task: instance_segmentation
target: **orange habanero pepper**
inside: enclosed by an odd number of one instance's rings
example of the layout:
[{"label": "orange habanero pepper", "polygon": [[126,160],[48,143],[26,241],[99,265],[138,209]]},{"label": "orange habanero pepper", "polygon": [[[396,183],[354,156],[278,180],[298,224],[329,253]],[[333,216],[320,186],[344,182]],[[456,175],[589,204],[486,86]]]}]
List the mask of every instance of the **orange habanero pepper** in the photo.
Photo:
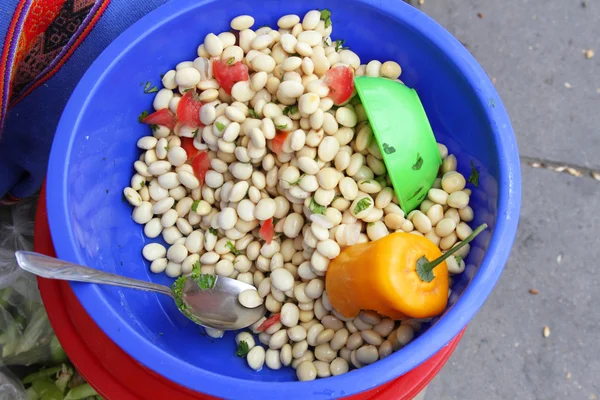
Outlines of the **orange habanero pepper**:
[{"label": "orange habanero pepper", "polygon": [[428,318],[440,315],[447,306],[449,283],[447,265],[445,260],[471,241],[488,226],[483,223],[468,237],[459,244],[443,254],[437,246],[425,237],[402,232],[393,233],[375,241],[356,245],[344,249],[329,265],[326,276],[326,287],[328,298],[335,310],[348,319],[358,315],[361,310],[372,310],[390,318],[397,320],[412,318]]}]

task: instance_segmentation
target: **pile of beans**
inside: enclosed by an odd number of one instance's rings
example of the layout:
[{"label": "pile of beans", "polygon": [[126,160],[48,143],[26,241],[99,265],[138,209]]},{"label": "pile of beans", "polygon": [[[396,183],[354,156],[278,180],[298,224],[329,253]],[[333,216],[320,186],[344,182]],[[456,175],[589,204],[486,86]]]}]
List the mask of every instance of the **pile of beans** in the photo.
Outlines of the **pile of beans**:
[{"label": "pile of beans", "polygon": [[[401,231],[427,237],[444,252],[470,235],[473,213],[464,176],[457,172],[457,159],[440,143],[443,164],[436,182],[418,209],[405,216],[398,204],[363,106],[355,98],[346,105],[335,107],[323,78],[326,72],[337,65],[353,66],[356,75],[380,76],[397,80],[402,72],[396,61],[362,63],[358,55],[331,42],[331,21],[326,25],[317,9],[303,16],[287,15],[278,20],[278,29],[263,27],[253,31],[254,18],[240,15],[230,23],[238,33],[208,34],[198,49],[198,59],[183,62],[164,74],[163,86],[154,99],[154,109],[168,108],[175,112],[182,94],[189,88],[197,88],[204,104],[199,115],[204,125],[194,140],[195,148],[209,152],[210,168],[201,186],[187,160],[180,138],[194,136],[185,126],[175,132],[164,126],[155,127],[151,135],[140,139],[137,146],[145,151],[134,165],[136,173],[123,193],[134,207],[133,220],[142,225],[148,238],[162,237],[169,247],[156,243],[146,245],[142,251],[153,272],[175,277],[190,273],[195,262],[201,262],[201,272],[233,278],[255,286],[257,291],[244,292],[239,301],[250,308],[264,303],[271,316],[279,313],[279,320],[261,333],[256,329],[266,320],[266,316],[235,338],[248,344],[247,363],[252,369],[294,367],[300,381],[339,375],[382,359],[410,342],[423,321],[394,321],[367,310],[350,320],[334,311],[327,297],[324,277],[330,262],[346,246],[376,240],[390,233]],[[212,77],[210,59],[228,60],[232,57],[250,68],[250,81],[236,83],[229,96]],[[447,262],[451,275],[464,271],[468,245]],[[258,234],[262,222],[274,217],[275,237],[269,245]],[[269,147],[277,128],[291,132],[278,155]],[[212,337],[222,337],[223,331],[206,329]],[[290,106],[298,106],[294,111],[283,114]],[[365,206],[357,213],[359,202]]]}]

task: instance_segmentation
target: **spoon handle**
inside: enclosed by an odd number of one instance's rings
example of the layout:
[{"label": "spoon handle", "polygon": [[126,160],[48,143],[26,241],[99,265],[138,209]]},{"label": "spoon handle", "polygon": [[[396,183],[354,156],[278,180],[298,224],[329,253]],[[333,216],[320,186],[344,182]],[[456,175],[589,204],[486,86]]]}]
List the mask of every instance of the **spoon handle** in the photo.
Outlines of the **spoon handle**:
[{"label": "spoon handle", "polygon": [[128,278],[122,276],[101,271],[54,258],[36,252],[18,251],[15,254],[18,265],[24,270],[41,277],[52,279],[102,284],[136,289],[160,293],[173,297],[172,293],[169,287],[149,282]]}]

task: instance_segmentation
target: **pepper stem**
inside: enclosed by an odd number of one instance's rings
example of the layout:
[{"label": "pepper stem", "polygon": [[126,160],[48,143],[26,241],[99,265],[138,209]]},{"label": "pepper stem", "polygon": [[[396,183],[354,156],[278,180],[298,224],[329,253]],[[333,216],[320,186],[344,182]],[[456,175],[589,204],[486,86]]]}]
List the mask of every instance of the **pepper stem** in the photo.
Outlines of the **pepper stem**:
[{"label": "pepper stem", "polygon": [[478,227],[464,240],[458,245],[450,249],[446,253],[432,261],[427,260],[427,259],[424,255],[417,260],[416,271],[420,279],[426,282],[431,282],[435,277],[433,274],[433,269],[457,252],[474,239],[480,233],[488,227],[485,223]]}]

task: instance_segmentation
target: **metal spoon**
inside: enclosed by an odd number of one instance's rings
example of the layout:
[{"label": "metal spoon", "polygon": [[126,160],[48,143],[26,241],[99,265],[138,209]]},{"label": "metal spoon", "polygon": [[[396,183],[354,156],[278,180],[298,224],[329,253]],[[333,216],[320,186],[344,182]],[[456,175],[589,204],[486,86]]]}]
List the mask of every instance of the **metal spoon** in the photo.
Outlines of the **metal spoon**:
[{"label": "metal spoon", "polygon": [[[231,278],[217,276],[214,288],[202,290],[195,280],[187,279],[184,285],[182,293],[182,300],[192,316],[191,320],[203,326],[224,330],[235,330],[244,328],[258,321],[265,313],[264,305],[252,309],[242,306],[238,300],[239,294],[246,290],[256,290],[253,286]],[[44,278],[91,283],[104,284],[155,292],[169,296],[175,300],[175,296],[169,287],[149,282],[124,277],[68,262],[34,252],[19,251],[15,253],[18,264],[22,269]]]}]

